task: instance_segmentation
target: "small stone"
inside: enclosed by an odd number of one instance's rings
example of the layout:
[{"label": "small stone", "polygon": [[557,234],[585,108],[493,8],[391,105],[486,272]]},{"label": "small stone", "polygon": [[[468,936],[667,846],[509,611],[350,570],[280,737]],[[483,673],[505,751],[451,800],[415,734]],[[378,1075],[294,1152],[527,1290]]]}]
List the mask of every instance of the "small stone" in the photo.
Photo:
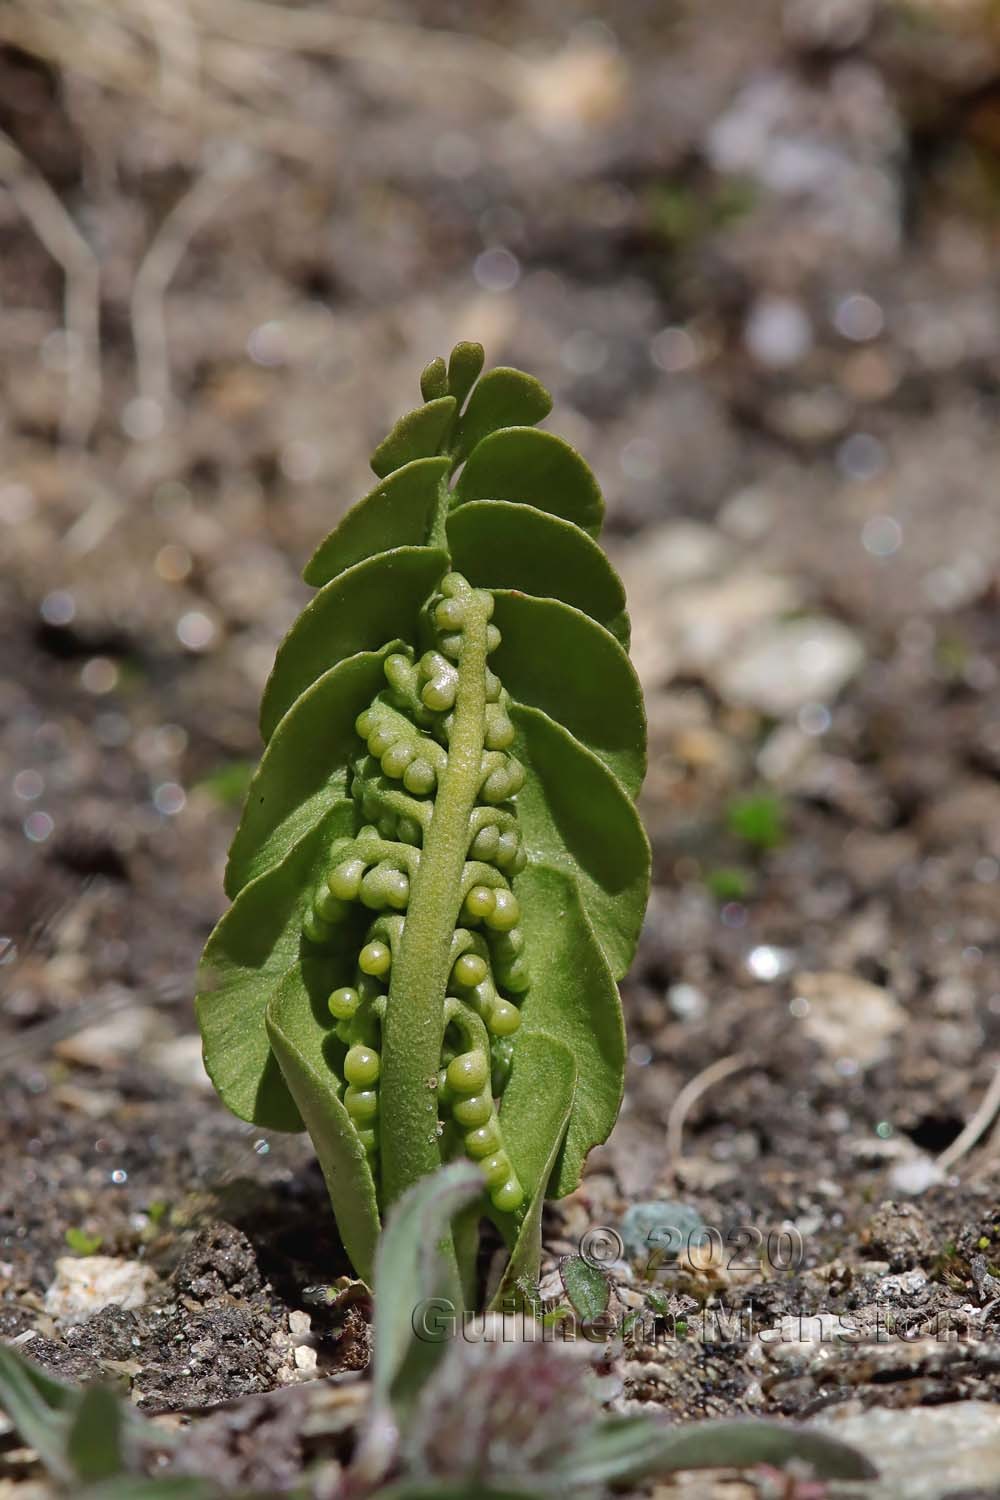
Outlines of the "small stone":
[{"label": "small stone", "polygon": [[880,1471],[879,1480],[863,1489],[867,1500],[894,1500],[902,1495],[908,1500],[942,1500],[945,1495],[994,1495],[1000,1478],[1000,1454],[997,1443],[997,1405],[985,1400],[968,1400],[940,1406],[922,1406],[902,1409],[876,1406],[860,1412],[854,1402],[828,1410],[808,1424],[854,1446],[874,1459]]},{"label": "small stone", "polygon": [[865,1254],[887,1261],[892,1271],[908,1270],[926,1259],[933,1253],[934,1241],[926,1220],[918,1208],[911,1203],[888,1201],[880,1205],[871,1218],[862,1236]]},{"label": "small stone", "polygon": [[541,56],[525,67],[522,82],[524,110],[534,125],[549,135],[574,138],[578,133],[606,126],[623,112],[630,97],[630,73],[625,55],[614,45],[600,37],[580,36],[552,55]]},{"label": "small stone", "polygon": [[626,580],[629,597],[644,591],[656,597],[667,584],[677,587],[716,576],[731,564],[735,549],[714,528],[689,520],[668,521],[644,531],[641,542],[632,542],[619,560],[622,577]]},{"label": "small stone", "polygon": [[293,1356],[296,1369],[302,1378],[310,1378],[316,1374],[318,1358],[316,1350],[307,1344],[300,1344],[295,1347]]},{"label": "small stone", "polygon": [[754,303],[744,329],[744,342],[748,352],[758,365],[776,370],[789,368],[800,362],[809,352],[813,343],[813,331],[808,315],[800,303],[792,299],[775,296],[762,296]]},{"label": "small stone", "polygon": [[822,972],[799,974],[794,981],[795,999],[805,1003],[792,1013],[801,1016],[801,1024],[808,1035],[820,1045],[829,1057],[837,1061],[848,1059],[864,1070],[884,1058],[888,1053],[890,1040],[904,1025],[904,1012],[890,992],[848,973]]},{"label": "small stone", "polygon": [[668,1200],[650,1200],[632,1204],[626,1212],[621,1224],[621,1235],[627,1256],[634,1260],[647,1259],[658,1252],[660,1258],[674,1259],[684,1250],[697,1243],[705,1227],[703,1219],[696,1209],[686,1204]]},{"label": "small stone", "polygon": [[746,966],[751,975],[756,979],[764,983],[772,982],[791,970],[795,961],[795,954],[793,950],[766,944],[755,946],[747,955]]},{"label": "small stone", "polygon": [[134,1056],[149,1039],[156,1025],[156,1015],[149,1007],[123,1005],[106,1019],[84,1027],[57,1043],[53,1049],[61,1060],[104,1071],[119,1066]]},{"label": "small stone", "polygon": [[782,1317],[777,1327],[762,1330],[759,1336],[761,1344],[765,1347],[768,1357],[776,1361],[788,1360],[806,1355],[813,1356],[821,1350],[831,1350],[856,1341],[857,1329],[849,1315],[833,1313],[803,1314],[793,1313]]},{"label": "small stone", "polygon": [[864,663],[864,649],[857,635],[835,620],[816,617],[777,621],[751,634],[747,640],[717,664],[714,674],[715,682],[726,701],[754,708],[776,719],[795,715],[806,704],[831,701]]},{"label": "small stone", "polygon": [[708,1001],[704,992],[695,985],[685,982],[678,982],[667,989],[667,1000],[673,1014],[683,1020],[699,1020],[706,1014],[708,1009]]},{"label": "small stone", "polygon": [[918,1196],[944,1180],[945,1174],[932,1157],[921,1155],[897,1163],[889,1170],[888,1184],[892,1192],[914,1197]]},{"label": "small stone", "polygon": [[933,797],[919,819],[918,833],[931,847],[951,850],[964,840],[982,840],[984,844],[988,841],[988,831],[1000,825],[1000,786],[984,778],[969,778],[954,788],[944,788],[940,796]]},{"label": "small stone", "polygon": [[45,1311],[58,1321],[77,1321],[86,1318],[113,1303],[127,1311],[145,1305],[156,1276],[152,1268],[141,1263],[107,1256],[93,1255],[85,1257],[61,1257],[56,1262],[56,1277],[45,1293]]},{"label": "small stone", "polygon": [[780,785],[790,783],[815,751],[815,742],[795,724],[781,723],[768,737],[758,752],[756,759],[757,769],[765,780]]}]

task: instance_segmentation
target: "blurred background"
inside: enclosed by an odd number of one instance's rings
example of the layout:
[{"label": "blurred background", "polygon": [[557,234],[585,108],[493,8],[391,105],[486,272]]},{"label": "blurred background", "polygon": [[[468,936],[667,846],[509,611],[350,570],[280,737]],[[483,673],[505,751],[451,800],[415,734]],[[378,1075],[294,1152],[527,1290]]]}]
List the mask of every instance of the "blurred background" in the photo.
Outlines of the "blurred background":
[{"label": "blurred background", "polygon": [[643,0],[516,0],[478,7],[432,0],[281,4],[274,0],[8,0],[0,10],[0,550],[0,794],[7,1126],[28,1144],[28,1165],[7,1161],[8,1249],[41,1284],[70,1217],[122,1247],[151,1198],[177,1200],[212,1176],[222,1145],[242,1130],[204,1089],[190,1007],[192,966],[222,903],[223,857],[258,748],[256,705],[278,641],[307,598],[298,572],[320,538],[371,484],[367,456],[398,414],[416,403],[419,368],[463,337],[539,376],[556,398],[551,426],[583,450],[607,495],[606,544],[630,591],[636,662],[648,695],[652,760],[643,805],[657,860],[651,915],[627,998],[632,1045],[626,1115],[598,1164],[626,1197],[665,1181],[664,1124],[680,1085],[719,1058],[745,1058],[721,1093],[706,1091],[687,1116],[690,1188],[783,1208],[782,1194],[816,1194],[817,1161],[834,1181],[922,1192],[991,1079],[1000,1020],[1000,728],[998,578],[1000,555],[1000,14],[991,0]]}]

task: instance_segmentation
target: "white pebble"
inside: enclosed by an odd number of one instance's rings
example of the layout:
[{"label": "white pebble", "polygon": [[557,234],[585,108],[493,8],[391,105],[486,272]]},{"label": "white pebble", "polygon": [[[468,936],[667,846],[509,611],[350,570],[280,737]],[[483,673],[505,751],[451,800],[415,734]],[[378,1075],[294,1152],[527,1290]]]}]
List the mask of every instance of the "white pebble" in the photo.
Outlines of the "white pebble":
[{"label": "white pebble", "polygon": [[56,1261],[56,1277],[45,1293],[45,1311],[58,1321],[75,1321],[89,1317],[109,1304],[116,1304],[129,1311],[145,1304],[157,1276],[150,1266],[141,1263],[107,1256],[94,1255],[80,1258],[63,1256]]},{"label": "white pebble", "polygon": [[798,363],[809,353],[813,343],[812,325],[803,307],[797,302],[784,297],[764,296],[757,300],[751,310],[744,329],[744,343],[751,356],[758,364],[771,369],[786,369]]},{"label": "white pebble", "polygon": [[931,1157],[921,1155],[897,1163],[890,1169],[888,1187],[892,1195],[900,1194],[911,1197],[921,1195],[929,1188],[943,1181],[946,1176]]}]

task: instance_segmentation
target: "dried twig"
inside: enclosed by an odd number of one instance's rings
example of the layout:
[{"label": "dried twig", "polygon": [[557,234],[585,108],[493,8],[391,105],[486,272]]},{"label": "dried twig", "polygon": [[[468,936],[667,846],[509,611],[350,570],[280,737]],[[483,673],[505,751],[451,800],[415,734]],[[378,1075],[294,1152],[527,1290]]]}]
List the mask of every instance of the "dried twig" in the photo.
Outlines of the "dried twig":
[{"label": "dried twig", "polygon": [[754,1060],[748,1053],[737,1053],[717,1060],[699,1073],[684,1086],[674,1101],[668,1114],[666,1130],[666,1150],[668,1166],[673,1167],[683,1158],[683,1132],[688,1113],[693,1105],[706,1091],[732,1074],[753,1064]]},{"label": "dried twig", "polygon": [[[44,11],[44,0],[36,7],[9,4],[0,5],[0,41],[42,58],[61,70],[143,101],[148,109],[158,93],[159,55],[151,50],[146,57],[124,28],[104,29],[99,46],[88,33],[87,28]],[[182,122],[198,133],[234,136],[284,157],[308,163],[317,161],[329,147],[328,134],[297,119],[267,117],[250,107],[232,103],[205,85],[194,92],[181,113]]]},{"label": "dried twig", "polygon": [[141,397],[157,403],[166,419],[171,403],[171,381],[165,311],[165,298],[170,283],[194,236],[246,177],[246,168],[234,170],[229,156],[220,166],[203,174],[183,195],[162,222],[136,273],[131,296],[131,318],[137,365],[138,388]]},{"label": "dried twig", "polygon": [[258,46],[302,51],[390,64],[404,72],[420,65],[456,73],[508,98],[520,99],[530,66],[508,49],[488,39],[445,29],[333,13],[327,7],[283,7],[264,0],[195,0],[204,27]]},{"label": "dried twig", "polygon": [[147,101],[157,98],[167,111],[202,133],[235,134],[266,149],[299,160],[314,160],[330,147],[327,134],[297,117],[293,88],[279,90],[279,114],[269,113],[257,97],[246,103],[226,97],[231,84],[224,40],[261,52],[295,52],[375,64],[391,72],[394,84],[410,91],[425,89],[429,75],[445,73],[516,107],[522,103],[534,72],[531,63],[492,40],[445,29],[339,14],[324,6],[284,6],[260,0],[73,0],[72,6],[53,0],[10,0],[0,8],[0,40],[45,58],[64,71]]},{"label": "dried twig", "polygon": [[45,248],[62,269],[64,276],[64,322],[67,341],[67,384],[60,431],[64,441],[83,446],[87,442],[98,413],[101,390],[100,321],[100,267],[96,256],[50,185],[7,135],[0,131],[0,176]]}]

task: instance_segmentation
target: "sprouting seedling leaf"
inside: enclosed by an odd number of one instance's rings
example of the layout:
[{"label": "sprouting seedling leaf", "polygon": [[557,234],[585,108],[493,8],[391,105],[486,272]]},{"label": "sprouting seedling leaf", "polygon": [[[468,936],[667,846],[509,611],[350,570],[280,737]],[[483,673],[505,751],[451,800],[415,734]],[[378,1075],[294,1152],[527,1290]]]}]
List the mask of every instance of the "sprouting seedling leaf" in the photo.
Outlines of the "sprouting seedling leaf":
[{"label": "sprouting seedling leaf", "polygon": [[596,1266],[590,1264],[582,1256],[565,1256],[558,1268],[565,1293],[574,1311],[584,1323],[594,1323],[606,1313],[610,1299],[611,1287],[606,1275]]},{"label": "sprouting seedling leaf", "polygon": [[103,1236],[99,1233],[87,1231],[81,1227],[72,1226],[65,1231],[65,1241],[68,1247],[73,1253],[82,1257],[86,1257],[96,1254],[103,1243]]},{"label": "sprouting seedling leaf", "polygon": [[263,695],[260,726],[266,743],[231,850],[225,883],[233,905],[206,945],[197,1005],[208,1071],[230,1109],[263,1127],[311,1132],[346,1248],[361,1276],[373,1276],[382,1217],[417,1182],[456,1157],[479,1162],[484,1189],[454,1228],[452,1257],[462,1298],[475,1297],[476,1220],[492,1216],[512,1254],[502,1293],[536,1275],[544,1194],[573,1190],[590,1147],[607,1138],[620,1104],[625,1051],[617,983],[632,959],[648,891],[649,850],[634,804],[646,763],[642,696],[626,653],[629,631],[621,583],[596,543],[604,508],[594,476],[568,443],[534,426],[551,410],[549,394],[528,374],[504,367],[482,374],[483,349],[463,343],[421,373],[422,405],[400,419],[371,462],[379,481],[315,551],[304,576],[319,591],[285,637]]},{"label": "sprouting seedling leaf", "polygon": [[380,1289],[374,1335],[374,1369],[371,1407],[353,1470],[368,1486],[380,1480],[393,1461],[399,1434],[411,1417],[414,1404],[432,1368],[441,1360],[455,1335],[463,1304],[453,1243],[453,1228],[463,1209],[475,1201],[482,1191],[482,1175],[470,1161],[457,1161],[410,1187],[391,1212],[377,1251],[376,1275]]},{"label": "sprouting seedling leaf", "polygon": [[748,870],[734,866],[722,866],[709,871],[705,874],[705,883],[712,896],[719,902],[743,901],[752,895],[755,883],[753,874]]},{"label": "sprouting seedling leaf", "polygon": [[81,1480],[89,1482],[106,1479],[121,1472],[124,1468],[122,1407],[116,1395],[106,1387],[92,1386],[83,1390],[74,1414],[67,1441],[67,1455],[74,1471]]},{"label": "sprouting seedling leaf", "polygon": [[778,847],[784,842],[786,835],[784,806],[780,798],[764,791],[753,795],[735,799],[727,807],[726,821],[729,831],[754,849],[765,851]]},{"label": "sprouting seedling leaf", "polygon": [[[375,1332],[374,1399],[403,1410],[416,1393],[420,1383],[413,1373],[417,1367],[422,1376],[445,1348],[461,1309],[461,1294],[450,1244],[452,1222],[482,1191],[482,1174],[472,1162],[458,1160],[412,1187],[396,1205],[377,1250],[376,1273],[380,1288],[379,1315]],[[437,1323],[424,1326],[414,1313],[441,1315]]]}]

